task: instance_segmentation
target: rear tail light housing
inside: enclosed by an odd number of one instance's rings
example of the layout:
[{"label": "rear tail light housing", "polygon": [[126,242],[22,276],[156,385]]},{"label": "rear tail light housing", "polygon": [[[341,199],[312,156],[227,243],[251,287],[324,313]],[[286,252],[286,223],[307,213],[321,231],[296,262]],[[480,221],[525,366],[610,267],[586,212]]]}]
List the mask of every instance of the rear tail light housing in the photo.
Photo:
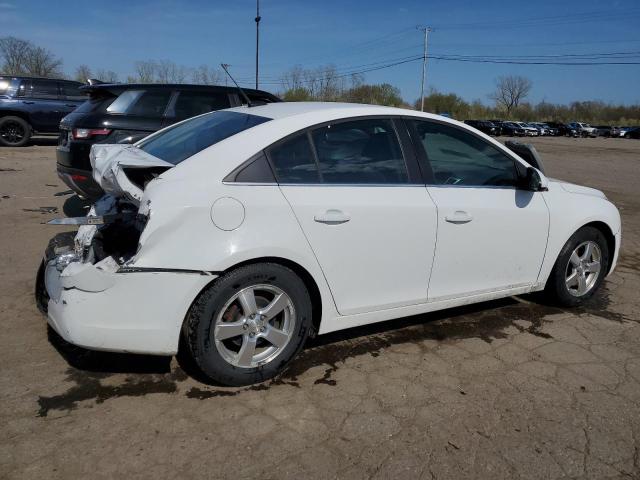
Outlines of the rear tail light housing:
[{"label": "rear tail light housing", "polygon": [[105,136],[110,134],[111,130],[106,128],[96,129],[77,128],[72,130],[72,134],[74,139],[89,139],[98,136]]}]

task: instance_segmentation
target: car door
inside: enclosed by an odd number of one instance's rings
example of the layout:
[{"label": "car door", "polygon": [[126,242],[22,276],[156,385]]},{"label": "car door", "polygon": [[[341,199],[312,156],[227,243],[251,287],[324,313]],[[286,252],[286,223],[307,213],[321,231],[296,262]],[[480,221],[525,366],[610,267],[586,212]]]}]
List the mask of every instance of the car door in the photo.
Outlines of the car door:
[{"label": "car door", "polygon": [[74,82],[65,81],[60,83],[59,85],[61,93],[61,106],[62,114],[61,118],[74,111],[81,104],[88,99],[88,96],[80,90],[81,84]]},{"label": "car door", "polygon": [[438,300],[491,292],[531,285],[536,282],[545,252],[549,226],[549,212],[541,193],[519,188],[521,175],[527,169],[509,154],[480,136],[464,128],[433,121],[410,120],[411,131],[429,177],[427,189],[438,209],[438,237],[429,288],[429,300]]},{"label": "car door", "polygon": [[31,123],[35,130],[43,132],[56,132],[61,118],[63,116],[57,80],[37,79],[23,81],[25,88],[20,88],[18,94],[30,115]]},{"label": "car door", "polygon": [[390,118],[367,118],[329,123],[292,136],[267,150],[267,154],[276,174],[281,188],[304,232],[327,280],[340,315],[348,315],[425,302],[435,243],[437,217],[435,205],[428,195],[419,174],[416,160],[406,148],[404,156],[398,134],[410,141],[406,131],[398,133]]}]

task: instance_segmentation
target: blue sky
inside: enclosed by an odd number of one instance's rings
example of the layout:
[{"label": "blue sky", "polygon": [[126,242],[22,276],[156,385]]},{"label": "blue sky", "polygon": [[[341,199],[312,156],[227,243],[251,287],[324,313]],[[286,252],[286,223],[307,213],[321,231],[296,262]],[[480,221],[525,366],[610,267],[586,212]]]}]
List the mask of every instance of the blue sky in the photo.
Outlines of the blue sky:
[{"label": "blue sky", "polygon": [[[310,68],[334,63],[341,72],[356,70],[362,65],[382,64],[422,54],[422,34],[415,28],[417,24],[427,24],[436,28],[430,35],[429,49],[431,55],[516,56],[639,52],[626,60],[640,62],[640,2],[632,0],[479,1],[431,0],[329,0],[317,1],[293,0],[261,0],[261,73],[265,76],[260,88],[278,92],[280,75],[295,64]],[[0,0],[0,36],[11,35],[26,39],[49,49],[64,60],[64,70],[71,74],[79,64],[116,71],[122,80],[132,72],[135,60],[168,59],[185,66],[232,64],[231,71],[248,86],[252,84],[255,41],[255,0],[208,1],[144,0],[81,1],[61,0]],[[427,86],[443,92],[454,92],[469,100],[478,99],[486,103],[498,75],[517,74],[529,77],[534,82],[530,100],[565,103],[577,100],[597,99],[615,103],[640,103],[640,65],[572,66],[499,64],[460,62],[431,59],[428,66]],[[372,83],[389,82],[399,87],[405,100],[412,101],[419,97],[421,62],[416,61],[365,74],[365,81]]]}]

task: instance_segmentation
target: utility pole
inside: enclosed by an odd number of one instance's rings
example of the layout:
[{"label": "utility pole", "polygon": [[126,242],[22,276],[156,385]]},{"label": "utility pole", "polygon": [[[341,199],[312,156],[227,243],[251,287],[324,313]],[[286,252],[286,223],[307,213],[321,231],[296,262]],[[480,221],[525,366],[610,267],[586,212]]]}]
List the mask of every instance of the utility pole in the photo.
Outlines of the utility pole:
[{"label": "utility pole", "polygon": [[423,63],[422,68],[421,91],[421,111],[424,111],[424,93],[426,78],[426,66],[427,62],[428,42],[428,34],[432,31],[431,27],[427,26],[417,26],[416,28],[424,33],[424,44]]},{"label": "utility pole", "polygon": [[259,0],[256,0],[256,15],[255,19],[256,25],[256,46],[255,69],[255,88],[258,89],[259,87],[259,25],[261,18],[259,12]]}]

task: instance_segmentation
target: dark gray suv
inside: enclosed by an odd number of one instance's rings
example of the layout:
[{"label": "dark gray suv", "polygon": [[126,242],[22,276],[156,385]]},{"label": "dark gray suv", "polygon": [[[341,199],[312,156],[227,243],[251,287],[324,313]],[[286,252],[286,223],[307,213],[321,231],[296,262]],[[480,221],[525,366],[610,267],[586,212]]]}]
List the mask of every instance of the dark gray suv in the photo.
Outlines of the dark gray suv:
[{"label": "dark gray suv", "polygon": [[[105,194],[93,178],[90,155],[92,145],[98,143],[134,143],[152,133],[187,118],[213,111],[243,105],[237,88],[224,86],[177,84],[103,84],[99,83],[81,88],[90,95],[84,104],[61,121],[57,153],[57,174],[67,185],[82,197],[93,200]],[[282,101],[277,97],[261,90],[243,89],[251,102],[257,104]]]},{"label": "dark gray suv", "polygon": [[84,84],[68,80],[13,76],[0,76],[0,145],[6,146],[19,147],[26,145],[34,133],[57,133],[61,119],[80,105],[87,99],[87,95],[78,89]]}]

